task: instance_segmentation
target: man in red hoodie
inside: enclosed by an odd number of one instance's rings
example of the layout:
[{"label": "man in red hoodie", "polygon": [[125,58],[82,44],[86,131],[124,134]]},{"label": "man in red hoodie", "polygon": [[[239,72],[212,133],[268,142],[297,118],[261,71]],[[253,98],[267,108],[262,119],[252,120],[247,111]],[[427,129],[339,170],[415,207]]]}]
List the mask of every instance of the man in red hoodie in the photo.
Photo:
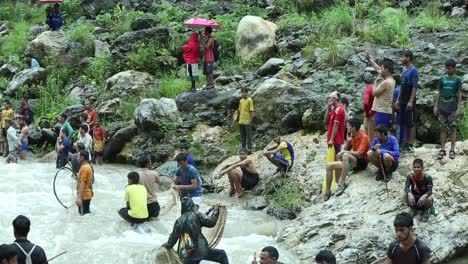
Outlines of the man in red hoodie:
[{"label": "man in red hoodie", "polygon": [[182,47],[183,53],[183,58],[187,66],[187,80],[191,80],[191,90],[194,91],[196,90],[195,85],[195,81],[199,80],[198,62],[199,52],[200,54],[199,36],[196,32],[190,34],[189,41]]},{"label": "man in red hoodie", "polygon": [[372,92],[374,87],[373,83],[375,78],[370,72],[365,72],[362,77],[364,81],[367,85],[363,93],[364,115],[365,113],[364,124],[364,130],[368,137],[370,141],[372,141],[374,137],[374,130],[376,125],[375,120],[375,112],[371,110],[372,108],[373,103],[374,99],[374,96]]}]

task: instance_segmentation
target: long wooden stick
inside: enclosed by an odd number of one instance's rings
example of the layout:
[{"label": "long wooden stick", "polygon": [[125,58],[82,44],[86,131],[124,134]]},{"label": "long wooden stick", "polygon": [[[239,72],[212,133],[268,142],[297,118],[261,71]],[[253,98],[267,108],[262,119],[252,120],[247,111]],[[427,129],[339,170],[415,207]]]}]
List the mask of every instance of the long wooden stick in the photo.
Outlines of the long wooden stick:
[{"label": "long wooden stick", "polygon": [[67,251],[65,251],[47,260],[49,262],[57,258],[58,257],[67,253]]},{"label": "long wooden stick", "polygon": [[389,197],[389,192],[387,183],[387,179],[383,164],[383,155],[381,156],[379,156],[380,165],[381,167],[382,173],[384,177],[385,186],[387,195],[388,199]]}]

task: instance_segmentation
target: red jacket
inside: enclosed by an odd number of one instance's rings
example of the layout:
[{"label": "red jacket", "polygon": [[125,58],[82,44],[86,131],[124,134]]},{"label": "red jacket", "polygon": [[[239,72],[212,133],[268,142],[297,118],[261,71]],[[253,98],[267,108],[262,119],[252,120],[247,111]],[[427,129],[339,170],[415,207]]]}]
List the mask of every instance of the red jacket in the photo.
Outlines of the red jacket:
[{"label": "red jacket", "polygon": [[198,33],[191,33],[190,37],[189,42],[182,47],[183,53],[183,58],[186,64],[197,64],[200,51],[200,46],[198,40]]},{"label": "red jacket", "polygon": [[374,97],[372,92],[374,87],[372,84],[369,84],[365,89],[363,93],[363,100],[365,117],[368,118],[373,117],[375,114],[375,112],[371,110],[373,105]]}]

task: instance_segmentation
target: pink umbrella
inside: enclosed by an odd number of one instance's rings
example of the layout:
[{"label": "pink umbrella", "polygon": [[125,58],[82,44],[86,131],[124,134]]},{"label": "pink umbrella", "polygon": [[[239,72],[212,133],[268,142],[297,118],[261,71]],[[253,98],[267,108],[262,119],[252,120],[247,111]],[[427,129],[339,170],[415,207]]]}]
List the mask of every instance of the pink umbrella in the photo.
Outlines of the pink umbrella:
[{"label": "pink umbrella", "polygon": [[201,28],[210,27],[214,29],[220,29],[220,25],[214,21],[209,19],[199,18],[191,18],[184,22],[184,25],[189,27],[196,28]]},{"label": "pink umbrella", "polygon": [[61,3],[64,1],[62,0],[41,0],[38,2],[43,3]]}]

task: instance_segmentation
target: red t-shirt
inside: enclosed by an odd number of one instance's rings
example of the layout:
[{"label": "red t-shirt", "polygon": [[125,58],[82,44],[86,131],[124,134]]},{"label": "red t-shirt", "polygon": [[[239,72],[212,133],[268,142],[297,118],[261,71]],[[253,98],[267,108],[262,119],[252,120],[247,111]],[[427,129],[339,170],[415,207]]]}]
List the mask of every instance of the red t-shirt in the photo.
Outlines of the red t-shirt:
[{"label": "red t-shirt", "polygon": [[371,111],[374,99],[374,96],[372,92],[374,87],[372,84],[369,84],[365,89],[363,93],[363,100],[365,117],[368,118],[370,118],[374,116],[375,115],[375,111]]},{"label": "red t-shirt", "polygon": [[[94,110],[89,110],[91,111],[86,110],[82,111],[88,115],[88,120],[87,118],[86,122],[89,126],[90,124],[91,123],[96,121],[97,117],[97,112]],[[93,129],[94,128],[94,124],[91,126],[90,127],[90,129]]]},{"label": "red t-shirt", "polygon": [[329,112],[329,121],[327,135],[327,141],[330,141],[330,139],[332,135],[333,127],[335,122],[338,122],[339,124],[337,133],[334,139],[334,144],[343,144],[344,142],[345,117],[345,112],[342,106],[337,106],[339,107],[334,110]]}]

